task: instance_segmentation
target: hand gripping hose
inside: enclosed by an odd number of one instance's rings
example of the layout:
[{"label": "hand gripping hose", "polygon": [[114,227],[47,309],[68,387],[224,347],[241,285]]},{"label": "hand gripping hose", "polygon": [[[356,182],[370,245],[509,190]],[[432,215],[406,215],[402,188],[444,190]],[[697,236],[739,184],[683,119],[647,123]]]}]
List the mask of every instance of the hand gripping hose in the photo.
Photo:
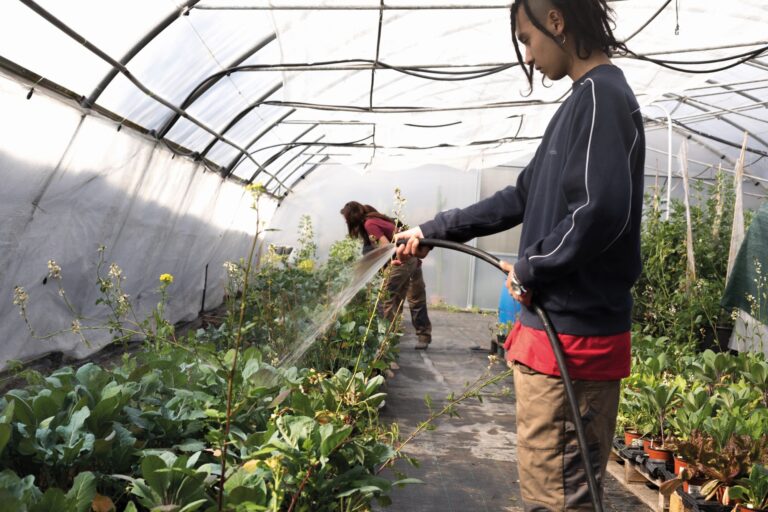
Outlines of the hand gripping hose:
[{"label": "hand gripping hose", "polygon": [[[572,412],[580,450],[593,506],[596,512],[603,512],[598,486],[592,465],[588,446],[575,391],[567,370],[565,355],[557,334],[546,311],[538,305],[534,297],[531,306],[541,321],[549,340],[562,378],[565,390]],[[499,259],[489,253],[467,245],[450,241],[424,238],[419,240],[419,245],[427,247],[439,247],[465,253],[478,258],[496,267],[504,273]],[[405,243],[405,239],[398,240],[398,245]]]}]

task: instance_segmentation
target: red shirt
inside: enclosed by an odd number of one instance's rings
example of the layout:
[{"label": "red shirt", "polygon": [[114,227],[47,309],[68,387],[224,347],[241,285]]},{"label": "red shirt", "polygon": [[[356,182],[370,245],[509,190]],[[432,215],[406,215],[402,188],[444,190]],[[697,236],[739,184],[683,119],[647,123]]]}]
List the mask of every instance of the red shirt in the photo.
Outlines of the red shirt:
[{"label": "red shirt", "polygon": [[365,231],[368,235],[374,237],[376,244],[383,235],[388,241],[392,240],[394,229],[395,228],[394,224],[383,219],[375,217],[365,219],[364,226]]},{"label": "red shirt", "polygon": [[[564,334],[559,335],[566,359],[567,369],[572,379],[601,381],[618,380],[626,377],[630,374],[631,356],[631,336],[629,331],[620,334],[605,336],[579,336]],[[504,345],[507,360],[516,361],[544,374],[560,376],[555,357],[545,331],[525,326],[517,321],[510,332]]]}]

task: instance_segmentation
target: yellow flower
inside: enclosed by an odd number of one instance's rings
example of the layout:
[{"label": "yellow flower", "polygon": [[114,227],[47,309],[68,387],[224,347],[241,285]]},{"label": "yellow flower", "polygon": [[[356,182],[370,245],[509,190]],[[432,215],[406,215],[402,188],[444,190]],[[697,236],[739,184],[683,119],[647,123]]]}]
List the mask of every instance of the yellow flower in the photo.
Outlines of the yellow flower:
[{"label": "yellow flower", "polygon": [[249,184],[246,188],[251,194],[254,199],[258,200],[262,194],[266,193],[266,188],[263,184],[257,183],[259,184]]},{"label": "yellow flower", "polygon": [[265,463],[272,473],[277,473],[281,469],[282,465],[281,461],[283,456],[277,455],[272,457],[271,457],[265,461]]},{"label": "yellow flower", "polygon": [[314,268],[314,261],[310,259],[304,259],[299,262],[297,266],[299,270],[306,272],[312,272]]},{"label": "yellow flower", "polygon": [[246,462],[245,462],[242,467],[248,473],[253,473],[257,468],[259,464],[259,461],[255,460],[250,460]]},{"label": "yellow flower", "polygon": [[173,275],[168,273],[163,273],[159,278],[159,280],[163,283],[170,284],[172,283],[174,279]]}]

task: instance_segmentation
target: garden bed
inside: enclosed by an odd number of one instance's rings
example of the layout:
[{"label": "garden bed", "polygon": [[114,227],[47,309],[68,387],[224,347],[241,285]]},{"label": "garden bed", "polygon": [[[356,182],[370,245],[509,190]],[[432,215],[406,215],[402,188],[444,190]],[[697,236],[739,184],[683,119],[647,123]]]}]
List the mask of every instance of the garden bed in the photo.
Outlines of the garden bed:
[{"label": "garden bed", "polygon": [[[258,270],[243,262],[225,265],[229,275],[228,298],[219,320],[181,334],[164,318],[165,304],[172,291],[173,275],[160,275],[159,303],[147,319],[139,319],[123,289],[124,274],[114,262],[105,273],[100,262],[96,276],[109,317],[100,327],[76,315],[69,332],[83,337],[98,329],[107,329],[119,343],[137,339],[142,350],[123,354],[107,368],[91,362],[42,373],[28,368],[18,375],[26,384],[6,392],[0,402],[0,491],[4,511],[45,512],[56,510],[79,512],[189,511],[331,511],[368,509],[373,501],[387,502],[392,486],[411,482],[403,476],[396,483],[377,474],[399,457],[397,431],[385,428],[378,420],[385,372],[397,355],[396,326],[376,316],[380,279],[360,291],[311,342],[313,348],[287,364],[323,309],[360,252],[355,242],[344,241],[324,266],[315,266],[312,245],[300,249],[300,259],[291,261],[269,254]],[[60,267],[50,260],[48,278],[57,285],[63,301],[68,300]],[[31,330],[36,319],[27,317],[26,291],[17,288],[14,298]]]}]

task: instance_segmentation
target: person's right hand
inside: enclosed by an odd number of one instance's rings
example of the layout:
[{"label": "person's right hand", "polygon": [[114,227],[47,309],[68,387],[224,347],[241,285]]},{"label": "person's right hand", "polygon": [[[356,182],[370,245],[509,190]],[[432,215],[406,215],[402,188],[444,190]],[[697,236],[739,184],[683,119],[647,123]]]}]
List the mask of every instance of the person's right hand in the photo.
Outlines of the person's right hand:
[{"label": "person's right hand", "polygon": [[[396,259],[402,263],[414,256],[421,259],[427,256],[431,248],[419,245],[419,239],[425,238],[419,226],[405,231],[400,232],[394,235],[393,241],[396,245]],[[398,240],[406,239],[408,241],[401,245],[397,245]]]},{"label": "person's right hand", "polygon": [[514,273],[514,266],[510,263],[500,259],[500,265],[503,271],[508,273],[506,281],[506,286],[511,296],[520,303],[526,306],[530,306],[532,297],[532,293],[529,289],[525,294],[521,295],[515,292],[512,282]]}]

